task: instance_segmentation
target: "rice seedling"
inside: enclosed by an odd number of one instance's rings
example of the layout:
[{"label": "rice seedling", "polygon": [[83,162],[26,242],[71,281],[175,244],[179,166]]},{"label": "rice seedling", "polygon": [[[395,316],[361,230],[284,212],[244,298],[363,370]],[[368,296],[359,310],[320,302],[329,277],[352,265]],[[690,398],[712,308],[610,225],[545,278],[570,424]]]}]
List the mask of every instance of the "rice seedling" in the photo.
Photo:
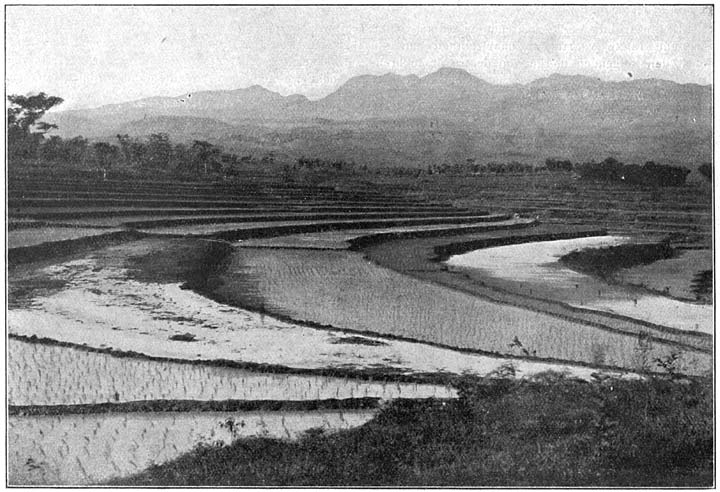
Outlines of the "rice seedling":
[{"label": "rice seedling", "polygon": [[[320,428],[332,431],[359,426],[373,418],[376,412],[372,410],[287,412],[211,412],[153,413],[9,417],[8,422],[8,485],[25,486],[76,486],[97,484],[111,479],[127,476],[176,458],[194,449],[229,444],[237,439],[260,436],[282,439],[295,439],[308,430]],[[228,426],[229,420],[235,424]]]},{"label": "rice seedling", "polygon": [[[245,282],[252,282],[257,298],[261,298],[266,309],[293,319],[334,327],[410,338],[460,348],[477,349],[504,354],[511,353],[508,345],[516,335],[536,351],[537,357],[591,363],[593,359],[593,346],[604,345],[606,365],[636,369],[634,357],[635,337],[629,334],[618,333],[517,307],[499,304],[422,281],[374,265],[363,259],[361,255],[342,251],[317,251],[237,249],[226,273],[220,275],[223,283],[215,290],[223,299],[242,303],[244,299],[237,293]],[[683,354],[682,370],[694,373],[706,371],[711,367],[711,355],[697,352]],[[655,357],[667,356],[673,349],[673,344],[658,342],[652,348]]]},{"label": "rice seedling", "polygon": [[10,339],[8,343],[7,390],[8,402],[11,407],[22,406],[79,405],[164,400],[191,400],[200,402],[234,400],[251,401],[297,401],[370,398],[385,400],[400,398],[450,398],[454,396],[453,390],[441,385],[363,380],[307,374],[291,374],[251,371],[232,368],[114,356],[106,353],[95,353],[69,347],[28,342]]},{"label": "rice seedling", "polygon": [[[214,362],[225,361],[249,368],[260,366],[282,369],[336,371],[346,374],[363,374],[376,373],[389,375],[458,374],[466,372],[483,376],[509,361],[506,357],[456,351],[451,348],[402,340],[391,334],[389,339],[363,335],[364,344],[358,344],[347,333],[325,327],[315,328],[277,319],[273,316],[219,303],[182,286],[177,280],[196,278],[196,265],[205,265],[198,256],[191,254],[172,241],[162,240],[144,240],[104,249],[84,258],[29,271],[11,280],[11,285],[21,285],[24,277],[43,279],[29,283],[22,301],[8,311],[8,331],[13,336],[43,338],[115,353],[131,352],[150,357]],[[526,376],[552,368],[570,373],[588,379],[595,369],[560,362],[524,361],[510,357],[520,376]],[[172,335],[192,333],[194,342],[168,340]],[[46,285],[49,278],[58,285],[55,290],[35,289],[39,285]],[[214,254],[215,250],[202,244],[201,250]],[[246,299],[256,302],[263,299],[245,294]],[[141,258],[132,261],[126,264],[126,257]],[[204,281],[195,279],[196,285],[205,285]],[[503,346],[513,340],[509,334]],[[163,256],[155,255],[159,251],[169,252]]]}]

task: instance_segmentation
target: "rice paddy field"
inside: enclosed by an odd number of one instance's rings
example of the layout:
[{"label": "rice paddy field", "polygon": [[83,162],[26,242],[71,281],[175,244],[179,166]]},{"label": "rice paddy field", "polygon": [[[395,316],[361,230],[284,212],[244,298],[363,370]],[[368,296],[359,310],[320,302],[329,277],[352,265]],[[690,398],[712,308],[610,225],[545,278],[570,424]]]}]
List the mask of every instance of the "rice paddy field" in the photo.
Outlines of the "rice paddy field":
[{"label": "rice paddy field", "polygon": [[311,429],[339,430],[360,426],[374,417],[376,410],[335,410],[304,412],[199,412],[123,413],[79,415],[12,417],[8,420],[8,484],[30,486],[83,486],[101,484],[113,478],[131,475],[179,457],[201,446],[227,445],[238,439],[253,437],[271,437],[281,439],[294,439]]},{"label": "rice paddy field", "polygon": [[20,230],[14,230],[13,233],[8,235],[7,244],[8,248],[14,248],[41,245],[39,244],[78,239],[106,234],[112,232],[116,232],[120,229],[93,228],[83,227],[63,227],[47,226],[45,227],[31,228]]},{"label": "rice paddy field", "polygon": [[[237,249],[216,293],[222,298],[252,307],[259,302],[263,308],[287,318],[362,332],[403,337],[452,347],[504,354],[515,354],[512,343],[516,337],[539,358],[592,363],[603,361],[606,365],[629,369],[639,369],[638,353],[645,350],[651,359],[668,356],[675,349],[671,343],[656,342],[641,351],[638,335],[618,333],[513,306],[502,305],[415,279],[375,265],[365,260],[361,254],[344,251],[309,251],[252,249]],[[689,352],[683,355],[683,370],[699,374],[711,370],[713,358],[708,354]],[[242,296],[242,292],[254,292],[252,299]]]},{"label": "rice paddy field", "polygon": [[[391,186],[352,187],[280,184],[267,179],[234,183],[97,181],[13,176],[9,195],[7,343],[8,481],[10,485],[96,485],[140,473],[209,447],[224,447],[246,438],[274,438],[291,441],[322,428],[327,435],[367,424],[392,401],[455,401],[463,377],[532,379],[550,372],[590,382],[609,377],[636,380],[653,373],[703,378],[714,371],[711,305],[694,303],[704,316],[700,329],[682,324],[688,315],[667,316],[648,305],[637,306],[646,316],[575,302],[601,285],[605,292],[594,297],[618,302],[620,293],[661,291],[662,306],[686,302],[698,282],[688,268],[708,262],[708,250],[685,248],[680,256],[620,270],[608,285],[578,272],[560,272],[551,243],[569,241],[562,251],[647,239],[631,232],[612,235],[595,224],[563,226],[483,200],[434,195],[427,189],[402,192]],[[582,283],[582,289],[549,288],[540,281]],[[533,282],[550,297],[524,292]],[[492,249],[523,248],[498,255]]]},{"label": "rice paddy field", "polygon": [[695,283],[699,273],[712,271],[713,267],[712,251],[708,249],[692,250],[688,249],[681,251],[678,257],[660,260],[647,265],[641,265],[622,270],[614,276],[619,282],[666,294],[675,298],[687,301],[697,301],[698,295]]},{"label": "rice paddy field", "polygon": [[[178,245],[184,240],[143,240],[99,250],[89,257],[44,267],[17,274],[13,288],[20,291],[11,296],[17,306],[8,312],[8,329],[11,336],[52,340],[92,349],[144,355],[148,357],[192,361],[228,361],[237,365],[276,366],[298,370],[326,370],[405,375],[477,373],[486,375],[504,364],[513,363],[521,374],[532,374],[553,368],[588,378],[592,371],[586,368],[464,353],[426,344],[368,336],[359,336],[337,329],[320,329],[275,318],[268,314],[221,303],[185,288],[178,282],[138,280],[132,277],[130,268],[118,266],[139,254],[152,258],[157,253],[179,250]],[[53,281],[56,285],[54,289],[47,289]]]},{"label": "rice paddy field", "polygon": [[267,222],[244,222],[218,223],[211,220],[207,223],[193,224],[181,224],[166,226],[161,225],[138,229],[143,232],[180,236],[189,235],[201,236],[206,235],[216,235],[221,238],[265,236],[303,232],[343,229],[389,227],[394,226],[440,224],[467,224],[482,221],[485,217],[484,215],[472,216],[460,215],[462,216],[442,216],[430,218],[381,218],[334,221],[330,220],[271,221]]},{"label": "rice paddy field", "polygon": [[[677,329],[698,331],[713,334],[713,306],[665,297],[607,282],[573,270],[560,264],[559,259],[569,252],[592,248],[605,248],[629,243],[632,238],[620,236],[599,236],[589,238],[536,242],[488,248],[453,256],[447,262],[449,266],[460,268],[472,277],[480,277],[488,284],[536,295],[581,308],[609,312]],[[619,278],[628,280],[634,276],[639,277],[644,272],[636,267],[634,272],[620,273]],[[689,287],[690,282],[687,278],[684,284],[680,284],[678,288]],[[656,262],[651,264],[656,269],[666,269]],[[689,266],[685,258],[683,263],[687,271]]]},{"label": "rice paddy field", "polygon": [[267,373],[231,368],[114,356],[110,354],[84,351],[77,348],[37,343],[11,339],[9,343],[8,377],[10,383],[7,392],[11,408],[20,406],[85,405],[92,404],[166,400],[192,400],[201,402],[233,400],[248,401],[311,401],[367,398],[385,400],[400,398],[452,398],[455,392],[445,386],[394,382],[376,382],[319,376]]}]

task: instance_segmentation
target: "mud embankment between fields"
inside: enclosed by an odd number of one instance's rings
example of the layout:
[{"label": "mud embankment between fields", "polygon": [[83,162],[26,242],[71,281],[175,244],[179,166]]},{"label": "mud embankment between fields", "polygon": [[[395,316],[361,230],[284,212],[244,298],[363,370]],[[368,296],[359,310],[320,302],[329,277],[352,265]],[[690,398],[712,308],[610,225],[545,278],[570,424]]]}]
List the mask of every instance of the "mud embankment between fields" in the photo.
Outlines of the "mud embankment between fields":
[{"label": "mud embankment between fields", "polygon": [[[488,232],[500,230],[512,230],[523,229],[538,225],[538,221],[530,222],[519,222],[515,224],[491,225],[483,226],[476,228],[449,229],[439,230],[425,230],[409,231],[377,233],[360,236],[349,241],[350,245],[349,250],[354,251],[360,251],[364,248],[384,242],[402,239],[415,239],[431,237],[444,237],[461,235],[476,232]],[[499,215],[495,215],[492,221],[503,221],[512,219],[512,215],[509,214]]]},{"label": "mud embankment between fields", "polygon": [[[8,405],[8,416],[33,416],[117,413],[191,412],[250,412],[261,411],[276,412],[299,411],[348,410],[363,410],[380,408],[381,399],[374,397],[360,398],[311,400],[237,400],[215,401],[179,400],[152,400],[122,403],[107,403],[64,405]],[[423,398],[415,398],[412,400],[423,401]]]},{"label": "mud embankment between fields", "polygon": [[105,247],[145,238],[150,235],[137,231],[130,230],[126,231],[120,231],[68,240],[49,242],[31,246],[10,248],[7,252],[8,265],[11,269],[15,265],[47,260],[86,252]]},{"label": "mud embankment between fields", "polygon": [[[417,373],[409,374],[386,367],[375,369],[317,368],[290,367],[278,364],[245,362],[227,359],[208,359],[196,360],[173,357],[165,357],[149,355],[140,352],[120,350],[112,348],[99,348],[46,338],[9,334],[9,338],[31,343],[37,343],[77,349],[93,353],[107,354],[116,357],[201,366],[218,367],[252,371],[262,373],[344,378],[370,382],[387,383],[399,383],[445,385],[452,385],[462,376],[452,373]],[[500,356],[482,351],[466,350],[440,346],[466,353],[478,353],[508,359],[525,360],[519,356]],[[419,341],[386,336],[383,338],[412,342],[434,346],[440,345]],[[342,330],[332,327],[321,326],[317,328],[351,332],[351,330]],[[623,373],[632,371],[618,369]],[[297,324],[311,325],[311,323],[298,323]],[[583,366],[582,362],[573,364]]]},{"label": "mud embankment between fields", "polygon": [[347,229],[369,229],[418,225],[453,224],[469,224],[479,222],[489,222],[500,220],[497,215],[492,216],[448,217],[442,217],[415,219],[385,219],[354,221],[344,221],[310,224],[285,225],[269,227],[239,229],[202,235],[198,237],[223,240],[232,242],[244,239],[257,238],[264,238],[282,235],[322,232]]}]

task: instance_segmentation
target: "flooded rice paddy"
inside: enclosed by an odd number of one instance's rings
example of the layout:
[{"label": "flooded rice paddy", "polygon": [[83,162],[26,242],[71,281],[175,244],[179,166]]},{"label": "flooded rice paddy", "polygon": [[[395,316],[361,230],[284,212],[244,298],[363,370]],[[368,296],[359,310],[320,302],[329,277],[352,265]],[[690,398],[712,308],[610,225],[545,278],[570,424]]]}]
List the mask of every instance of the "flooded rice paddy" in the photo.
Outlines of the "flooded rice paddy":
[{"label": "flooded rice paddy", "polygon": [[713,270],[713,250],[703,249],[701,250],[681,250],[677,257],[657,261],[648,265],[642,265],[620,271],[614,276],[621,282],[644,287],[656,291],[665,293],[683,300],[692,301],[697,298],[694,285],[698,272]]},{"label": "flooded rice paddy", "polygon": [[439,215],[431,218],[386,218],[335,220],[307,220],[285,221],[252,222],[215,223],[177,225],[140,228],[142,232],[157,234],[178,235],[206,235],[224,231],[272,229],[287,227],[297,228],[308,227],[324,227],[330,229],[350,229],[354,227],[361,227],[365,224],[372,223],[374,227],[385,225],[390,226],[400,224],[407,225],[432,223],[436,224],[446,222],[471,223],[475,221],[486,221],[487,215],[469,216],[447,216]]},{"label": "flooded rice paddy", "polygon": [[43,416],[11,416],[7,421],[8,467],[8,484],[13,485],[90,485],[141,472],[149,467],[175,459],[200,445],[230,444],[234,439],[251,437],[296,438],[309,429],[339,430],[360,426],[374,417],[375,410],[334,410],[303,412],[207,412],[106,414]]},{"label": "flooded rice paddy", "polygon": [[[512,343],[517,336],[529,353],[538,357],[616,366],[634,370],[645,364],[643,360],[654,360],[678,351],[673,345],[662,342],[645,343],[643,337],[615,332],[514,306],[499,304],[423,281],[371,264],[359,254],[343,251],[320,251],[249,249],[238,248],[223,278],[224,285],[218,289],[224,297],[242,299],[242,291],[250,288],[266,303],[265,308],[290,318],[341,328],[405,337],[455,347],[489,351],[502,354],[523,355],[524,351]],[[683,370],[692,373],[704,373],[712,368],[712,356],[706,353],[684,352],[680,357]]]},{"label": "flooded rice paddy", "polygon": [[602,280],[566,267],[558,262],[560,257],[573,251],[588,248],[601,248],[629,243],[630,238],[621,236],[602,236],[567,240],[545,241],[487,248],[451,257],[447,262],[449,266],[463,269],[471,276],[488,284],[528,295],[546,298],[581,308],[617,314],[663,326],[686,330],[713,333],[713,306],[692,303],[650,293],[645,290],[622,285],[610,284]]},{"label": "flooded rice paddy", "polygon": [[78,239],[91,236],[95,236],[119,231],[122,229],[74,227],[43,226],[43,227],[20,229],[9,231],[7,235],[7,248],[12,248],[34,246],[45,243],[68,240]]},{"label": "flooded rice paddy", "polygon": [[438,385],[388,382],[371,382],[346,378],[304,375],[263,373],[231,368],[113,356],[109,354],[91,352],[69,347],[28,342],[10,339],[8,343],[8,378],[7,397],[10,406],[91,404],[162,400],[220,401],[229,400],[258,401],[266,400],[297,401],[361,398],[376,398],[383,400],[402,398],[451,398],[456,396],[454,389]]},{"label": "flooded rice paddy", "polygon": [[[499,220],[504,215],[497,215],[499,221],[452,225],[445,224],[407,227],[393,227],[362,229],[347,229],[335,231],[330,231],[294,234],[267,238],[244,239],[238,242],[241,247],[320,249],[335,249],[339,250],[348,249],[352,240],[366,236],[388,234],[386,235],[417,232],[436,231],[436,232],[449,231],[460,233],[465,230],[474,230],[479,227],[512,225],[532,222],[526,219]],[[493,214],[486,217],[492,218]]]},{"label": "flooded rice paddy", "polygon": [[[359,336],[336,330],[312,328],[243,309],[221,304],[173,283],[155,283],[130,280],[125,269],[107,265],[96,257],[66,262],[41,269],[42,274],[62,283],[63,288],[57,292],[38,295],[21,308],[8,310],[8,332],[14,335],[45,338],[97,349],[111,349],[122,352],[135,352],[152,357],[201,361],[223,360],[254,364],[272,364],[290,368],[362,371],[366,370],[402,374],[449,373],[488,374],[511,362],[520,378],[552,369],[588,379],[594,369],[560,363],[545,363],[459,352],[426,344],[368,336]],[[176,335],[186,336],[193,341],[171,340]],[[23,353],[18,364],[30,356]]]},{"label": "flooded rice paddy", "polygon": [[[12,273],[15,286],[40,285],[23,293],[7,312],[7,333],[20,337],[8,340],[8,400],[10,407],[44,407],[168,401],[214,402],[319,401],[355,399],[454,398],[457,391],[446,385],[369,380],[351,374],[382,374],[389,377],[470,374],[485,375],[508,369],[520,378],[551,370],[590,380],[598,369],[577,362],[642,370],[655,358],[670,356],[675,347],[607,331],[516,307],[497,304],[381,268],[348,251],[236,248],[215,294],[241,306],[250,297],[257,304],[243,308],[220,303],[183,287],[181,282],[138,280],[123,260],[135,254],[164,250],[164,241],[146,240],[105,248],[81,258]],[[187,412],[133,412],[44,415],[16,414],[8,417],[8,483],[20,485],[90,485],[135,473],[178,457],[200,445],[227,444],[242,437],[296,438],[309,429],[337,430],[361,425],[373,418],[376,410],[249,411],[221,412],[192,410]],[[692,375],[712,368],[712,354],[682,352],[677,368]],[[352,236],[321,237],[339,246]],[[506,355],[488,355],[458,351],[453,348],[478,350]],[[54,340],[75,346],[42,343],[29,337]],[[324,372],[292,374],[293,369]],[[241,370],[224,362],[253,367]],[[539,361],[527,355],[561,361]],[[333,370],[345,376],[328,376]]]}]

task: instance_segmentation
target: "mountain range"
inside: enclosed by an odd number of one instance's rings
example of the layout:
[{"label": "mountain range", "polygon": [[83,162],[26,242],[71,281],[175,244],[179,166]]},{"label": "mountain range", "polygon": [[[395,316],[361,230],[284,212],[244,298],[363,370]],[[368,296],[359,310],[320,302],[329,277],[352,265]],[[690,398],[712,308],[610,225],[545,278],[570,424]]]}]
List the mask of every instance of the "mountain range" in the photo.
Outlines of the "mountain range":
[{"label": "mountain range", "polygon": [[111,139],[118,133],[139,136],[165,131],[175,140],[207,139],[241,153],[271,152],[292,159],[300,155],[351,160],[372,166],[393,165],[423,166],[469,159],[535,162],[550,157],[564,157],[580,160],[599,159],[611,155],[631,161],[648,160],[688,165],[711,160],[712,140],[712,87],[651,79],[610,82],[591,77],[554,74],[527,84],[498,85],[489,83],[459,68],[443,68],[426,76],[386,74],[354,76],[330,95],[313,101],[301,95],[284,96],[256,85],[241,90],[190,92],[174,97],[155,97],[90,109],[48,113],[45,120],[59,125],[58,134],[65,137],[80,135],[94,139]]}]

